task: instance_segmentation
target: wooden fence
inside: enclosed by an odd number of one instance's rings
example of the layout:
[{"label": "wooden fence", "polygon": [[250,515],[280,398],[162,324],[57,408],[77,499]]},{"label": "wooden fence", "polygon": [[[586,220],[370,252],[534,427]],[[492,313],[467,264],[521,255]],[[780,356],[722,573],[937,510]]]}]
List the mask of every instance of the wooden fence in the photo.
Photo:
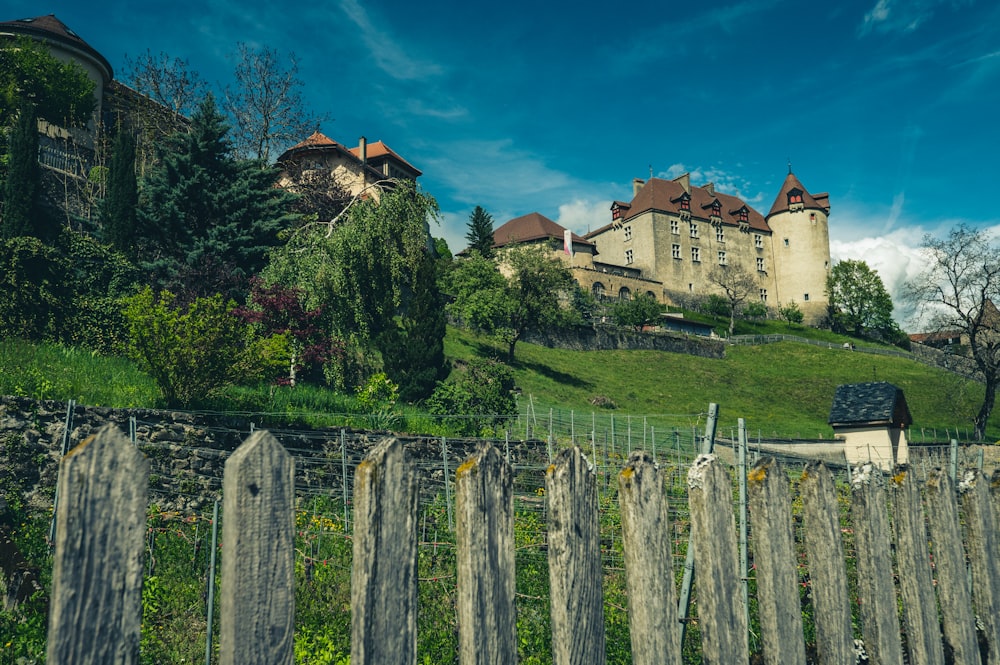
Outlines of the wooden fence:
[{"label": "wooden fence", "polygon": [[[849,526],[843,522],[832,475],[821,463],[806,465],[793,498],[788,474],[773,459],[763,459],[746,475],[762,662],[787,665],[806,663],[801,585],[808,587],[818,664],[855,662],[850,585],[855,582],[864,646],[871,663],[903,665],[905,649],[910,664],[1000,664],[1000,575],[998,571],[998,490],[979,471],[969,471],[957,486],[946,472],[934,471],[923,485],[904,467],[887,479],[871,466],[862,467],[852,480]],[[71,451],[61,462],[47,662],[80,664],[138,663],[148,462],[125,436],[109,426]],[[253,433],[225,463],[219,663],[275,665],[293,663],[294,569],[294,461],[268,432]],[[351,664],[416,663],[418,472],[401,441],[389,437],[376,446],[355,471]],[[485,445],[455,471],[459,657],[462,664],[509,664],[517,661],[512,472],[497,450]],[[560,451],[545,474],[553,663],[602,665],[606,661],[596,477],[578,447]],[[670,544],[669,512],[660,471],[649,454],[635,451],[618,477],[633,663],[681,663],[681,635]],[[748,663],[746,578],[739,571],[731,469],[711,455],[701,455],[689,471],[688,486],[702,659],[703,663]],[[842,542],[842,532],[853,529],[856,572],[848,574]],[[794,521],[801,520],[802,542],[796,542]]]}]

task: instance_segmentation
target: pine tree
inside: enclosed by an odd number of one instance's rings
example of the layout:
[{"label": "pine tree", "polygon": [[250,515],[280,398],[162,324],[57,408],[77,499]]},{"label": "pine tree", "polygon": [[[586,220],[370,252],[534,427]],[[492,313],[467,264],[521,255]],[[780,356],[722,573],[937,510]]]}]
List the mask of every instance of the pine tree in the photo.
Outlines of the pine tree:
[{"label": "pine tree", "polygon": [[38,151],[38,135],[36,114],[33,105],[27,104],[22,108],[15,126],[9,140],[8,151],[8,168],[2,191],[2,235],[6,238],[25,236],[41,237],[42,233],[41,211],[37,201],[40,188],[40,171],[37,159]]},{"label": "pine tree", "polygon": [[293,196],[284,190],[274,187],[278,171],[263,166],[260,162],[234,159],[228,135],[229,128],[210,94],[193,114],[190,130],[173,135],[164,143],[159,162],[144,183],[138,211],[138,226],[145,243],[140,260],[151,275],[156,286],[168,287],[197,297],[217,292],[242,298],[249,287],[248,278],[263,269],[268,250],[278,244],[278,232],[292,223],[294,217],[287,212]]},{"label": "pine tree", "polygon": [[108,172],[106,197],[101,204],[100,210],[104,240],[120,251],[130,252],[135,238],[136,222],[136,210],[138,202],[137,180],[135,174],[136,146],[135,140],[131,133],[123,130],[115,138]]},{"label": "pine tree", "polygon": [[469,243],[469,250],[477,250],[484,256],[489,258],[492,254],[492,248],[494,243],[493,228],[493,217],[480,206],[477,206],[471,214],[467,225],[468,231],[466,238]]}]

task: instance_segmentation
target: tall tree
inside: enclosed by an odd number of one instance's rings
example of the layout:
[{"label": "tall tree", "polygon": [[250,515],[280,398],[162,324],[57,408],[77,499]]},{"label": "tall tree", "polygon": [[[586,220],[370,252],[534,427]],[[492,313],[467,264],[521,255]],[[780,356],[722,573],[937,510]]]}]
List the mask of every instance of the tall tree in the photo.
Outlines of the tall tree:
[{"label": "tall tree", "polygon": [[0,126],[8,126],[18,118],[18,111],[25,103],[34,106],[36,116],[52,123],[66,127],[83,126],[91,119],[95,108],[94,85],[79,62],[62,62],[51,55],[46,47],[26,37],[4,43],[0,48]]},{"label": "tall tree", "polygon": [[833,266],[827,279],[827,293],[832,322],[835,329],[843,331],[851,330],[856,337],[874,333],[878,337],[897,328],[892,318],[893,303],[879,275],[862,260],[843,260]]},{"label": "tall tree", "polygon": [[612,316],[617,325],[631,327],[640,332],[644,326],[658,321],[665,307],[652,296],[647,294],[641,294],[632,299],[622,300],[615,304],[612,310]]},{"label": "tall tree", "polygon": [[468,231],[465,237],[469,243],[469,250],[475,250],[489,259],[492,255],[494,241],[492,216],[481,207],[477,205],[470,215],[467,225]]},{"label": "tall tree", "polygon": [[136,210],[138,203],[138,189],[135,171],[136,163],[136,147],[134,138],[130,132],[124,129],[120,129],[114,140],[110,163],[108,168],[105,199],[101,202],[100,211],[104,240],[120,251],[126,252],[130,250],[134,242],[136,225]]},{"label": "tall tree", "polygon": [[507,346],[508,361],[513,361],[517,342],[528,332],[559,328],[579,323],[582,319],[579,312],[572,307],[574,292],[578,287],[569,270],[543,246],[521,245],[508,248],[497,257],[503,268],[475,252],[455,265],[449,279],[449,289],[454,300],[450,307],[452,313],[470,327],[490,333]]},{"label": "tall tree", "polygon": [[[437,297],[435,281],[425,265],[428,255],[428,220],[437,217],[437,205],[434,199],[420,192],[412,184],[400,183],[396,188],[384,192],[379,200],[357,201],[336,225],[310,224],[297,229],[283,247],[273,252],[264,277],[270,283],[278,282],[303,289],[307,308],[321,307],[329,316],[329,328],[347,347],[333,378],[341,386],[350,387],[366,380],[367,375],[381,370],[377,358],[389,369],[394,368],[395,342],[415,339],[412,327],[423,329],[421,309],[432,310]],[[437,364],[436,335],[443,337],[443,328],[431,325],[436,332],[418,334],[428,353],[424,358],[429,365]],[[398,370],[390,379],[402,385]],[[415,366],[410,369],[416,373],[421,367]]]},{"label": "tall tree", "polygon": [[294,53],[289,53],[286,65],[277,51],[266,47],[255,48],[241,42],[237,48],[234,86],[226,88],[224,108],[232,119],[234,128],[233,138],[236,154],[244,158],[258,159],[268,165],[274,154],[310,133],[324,120],[306,112],[301,94],[303,83],[298,77],[298,64]]},{"label": "tall tree", "polygon": [[1000,299],[1000,244],[986,232],[963,224],[953,228],[944,239],[926,235],[922,243],[926,260],[924,271],[904,286],[903,296],[920,308],[932,330],[956,332],[960,334],[982,376],[985,389],[983,401],[973,421],[976,438],[980,440],[984,437],[988,420],[994,408],[1000,376],[1000,313],[995,305]]},{"label": "tall tree", "polygon": [[228,136],[229,127],[217,109],[213,98],[210,94],[201,103],[192,118],[190,132],[177,132],[164,142],[159,161],[143,182],[137,218],[142,243],[140,259],[158,288],[169,286],[199,297],[218,292],[245,297],[249,277],[264,268],[268,251],[279,243],[278,232],[292,224],[293,217],[287,212],[293,195],[274,186],[278,171],[261,167],[258,162],[234,159]]},{"label": "tall tree", "polygon": [[33,106],[28,104],[23,106],[8,144],[7,171],[2,190],[2,225],[0,229],[4,238],[27,236],[42,237],[43,233],[38,197],[40,186],[40,173],[37,159],[38,151],[38,134],[37,121]]},{"label": "tall tree", "polygon": [[728,306],[728,311],[730,319],[729,326],[729,335],[733,336],[735,325],[735,319],[740,307],[744,303],[754,294],[759,293],[759,284],[755,275],[740,264],[717,266],[709,273],[708,278],[709,282],[719,287]]}]

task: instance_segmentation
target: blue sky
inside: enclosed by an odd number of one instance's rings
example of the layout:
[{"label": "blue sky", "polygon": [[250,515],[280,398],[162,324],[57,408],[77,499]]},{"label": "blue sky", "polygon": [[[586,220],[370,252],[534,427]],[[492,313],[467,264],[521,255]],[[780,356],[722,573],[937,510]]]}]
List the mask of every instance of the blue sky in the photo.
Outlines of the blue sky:
[{"label": "blue sky", "polygon": [[120,73],[125,58],[148,50],[183,58],[211,84],[229,84],[239,41],[297,54],[309,110],[333,117],[320,130],[335,140],[354,146],[360,135],[385,142],[425,173],[419,182],[442,206],[442,225],[431,232],[447,239],[453,252],[464,247],[465,224],[474,205],[483,205],[499,223],[535,210],[581,233],[609,222],[611,200],[631,198],[631,179],[691,173],[697,185],[711,181],[766,214],[790,165],[808,190],[830,192],[833,258],[862,258],[879,271],[891,293],[920,263],[914,250],[925,233],[941,233],[962,220],[981,226],[1000,226],[1000,211],[990,196],[1000,179],[996,153],[1000,137],[1000,3],[971,0],[849,0],[828,3],[774,0],[612,3],[511,1],[499,3],[332,0],[320,4],[243,1],[105,2],[0,0],[0,21],[53,13],[104,55]]}]

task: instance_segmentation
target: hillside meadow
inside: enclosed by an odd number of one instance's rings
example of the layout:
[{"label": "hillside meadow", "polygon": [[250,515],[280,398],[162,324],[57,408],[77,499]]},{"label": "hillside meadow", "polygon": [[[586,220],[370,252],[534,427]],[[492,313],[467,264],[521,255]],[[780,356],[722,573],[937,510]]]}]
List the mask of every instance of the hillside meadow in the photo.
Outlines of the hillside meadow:
[{"label": "hillside meadow", "polygon": [[[767,437],[830,438],[834,434],[826,422],[834,393],[838,384],[887,380],[903,389],[914,421],[911,439],[944,439],[956,434],[965,439],[983,392],[982,385],[945,371],[903,358],[786,342],[755,346],[727,346],[725,358],[717,360],[655,351],[571,351],[518,343],[513,367],[519,391],[519,410],[533,408],[536,414],[574,414],[581,422],[595,412],[603,417],[681,416],[696,419],[713,402],[720,405],[720,426],[725,432],[743,417],[750,432]],[[127,360],[59,346],[4,340],[0,342],[0,393],[113,407],[159,407],[163,405],[154,383]],[[329,423],[316,414],[358,413],[354,398],[317,387],[280,388],[272,386],[232,387],[202,407],[214,410],[269,413],[310,425]],[[490,339],[449,326],[444,348],[450,361],[459,362],[477,356],[503,358],[504,350]],[[420,405],[397,405],[403,427],[430,430],[422,433],[445,434],[432,421],[420,418]],[[1000,423],[994,415],[987,433],[989,441],[1000,439]]]}]

